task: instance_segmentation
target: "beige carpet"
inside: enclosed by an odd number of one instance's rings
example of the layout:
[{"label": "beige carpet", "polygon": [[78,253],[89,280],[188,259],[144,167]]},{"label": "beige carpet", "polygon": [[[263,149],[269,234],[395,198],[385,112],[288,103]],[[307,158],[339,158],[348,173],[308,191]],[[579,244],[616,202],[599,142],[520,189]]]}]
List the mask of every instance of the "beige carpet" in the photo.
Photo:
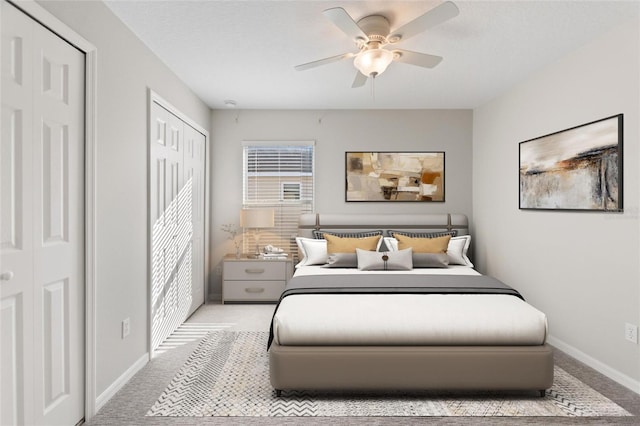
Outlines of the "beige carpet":
[{"label": "beige carpet", "polygon": [[412,393],[394,392],[365,394],[356,393],[285,392],[278,398],[269,383],[269,371],[266,345],[268,334],[264,332],[238,332],[218,331],[210,333],[202,339],[187,361],[146,415],[151,416],[318,416],[322,417],[369,416],[424,416],[428,417],[463,416],[549,416],[622,417],[631,415],[627,411],[562,369],[556,366],[554,385],[542,399],[536,392],[477,392],[473,393],[431,392]]},{"label": "beige carpet", "polygon": [[146,426],[153,425],[182,426],[239,425],[286,426],[313,425],[348,426],[358,425],[365,426],[377,425],[410,426],[438,425],[447,426],[506,426],[521,425],[534,426],[567,425],[571,426],[598,425],[640,425],[640,413],[640,396],[559,350],[554,350],[555,363],[567,372],[633,414],[633,417],[566,417],[562,416],[548,417],[534,416],[522,417],[472,416],[424,417],[415,416],[389,417],[220,417],[166,417],[146,415],[175,376],[182,368],[201,340],[209,332],[195,333],[190,328],[217,330],[222,329],[233,331],[267,331],[275,305],[259,304],[217,304],[203,305],[188,321],[182,337],[161,355],[154,358],[102,407],[98,413],[88,422],[87,426]]}]

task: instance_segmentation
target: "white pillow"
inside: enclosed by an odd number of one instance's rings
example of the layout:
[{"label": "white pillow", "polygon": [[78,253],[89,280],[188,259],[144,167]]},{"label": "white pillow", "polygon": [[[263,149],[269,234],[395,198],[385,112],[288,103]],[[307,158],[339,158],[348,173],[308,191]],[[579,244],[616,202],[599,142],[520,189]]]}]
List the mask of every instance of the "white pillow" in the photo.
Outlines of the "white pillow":
[{"label": "white pillow", "polygon": [[[447,250],[447,254],[449,258],[449,265],[462,265],[472,267],[474,266],[467,256],[467,253],[470,245],[471,237],[469,234],[456,237],[452,237],[449,242]],[[398,243],[397,239],[390,237],[384,237],[384,241],[387,247],[391,251],[398,251]]]},{"label": "white pillow", "polygon": [[[295,267],[297,268],[303,266],[326,264],[328,262],[327,241],[324,239],[315,239],[299,237],[296,237],[296,242],[302,255],[302,259]],[[381,237],[378,241],[376,250],[379,250],[382,244],[383,238]],[[397,243],[396,248],[397,250]]]},{"label": "white pillow", "polygon": [[467,266],[472,267],[474,266],[470,260],[467,256],[467,252],[469,248],[471,239],[471,235],[464,235],[460,236],[451,238],[448,245],[447,254],[449,257],[450,264],[455,264]]},{"label": "white pillow", "polygon": [[412,249],[410,248],[404,250],[384,252],[361,250],[363,249],[356,249],[357,259],[357,266],[359,270],[367,271],[374,270],[411,270],[413,266],[412,261]]},{"label": "white pillow", "polygon": [[398,241],[396,238],[392,237],[384,237],[383,239],[386,246],[389,251],[397,251],[398,249]]},{"label": "white pillow", "polygon": [[296,268],[303,266],[324,264],[327,263],[327,242],[323,239],[313,239],[300,237],[296,237],[296,242],[302,255],[302,259],[296,266]]}]

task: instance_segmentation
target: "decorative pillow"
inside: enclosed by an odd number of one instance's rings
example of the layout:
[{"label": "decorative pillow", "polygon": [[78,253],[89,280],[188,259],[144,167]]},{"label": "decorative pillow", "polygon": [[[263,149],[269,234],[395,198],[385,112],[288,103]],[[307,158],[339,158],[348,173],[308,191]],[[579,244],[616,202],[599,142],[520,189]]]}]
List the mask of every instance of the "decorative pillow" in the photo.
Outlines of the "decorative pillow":
[{"label": "decorative pillow", "polygon": [[394,236],[398,241],[398,250],[402,250],[411,247],[414,252],[423,253],[446,253],[449,241],[452,237],[448,235],[443,237],[425,238],[414,238],[403,235],[397,234]]},{"label": "decorative pillow", "polygon": [[416,268],[447,268],[450,262],[448,254],[442,253],[413,253],[412,257],[413,267]]},{"label": "decorative pillow", "polygon": [[300,237],[296,237],[296,242],[302,256],[301,261],[296,266],[296,267],[312,265],[325,264],[327,261],[327,241]]},{"label": "decorative pillow", "polygon": [[362,238],[374,236],[383,236],[383,230],[377,230],[358,232],[337,233],[337,232],[321,230],[312,230],[315,239],[325,239],[324,235],[327,234],[343,238]]},{"label": "decorative pillow", "polygon": [[328,255],[327,259],[327,263],[323,266],[327,268],[355,268],[358,266],[357,257],[356,253],[333,253]]},{"label": "decorative pillow", "polygon": [[457,236],[458,232],[457,230],[438,232],[411,232],[403,231],[387,230],[388,237],[395,237],[395,233],[396,234],[402,235],[414,238],[433,238],[445,236],[449,235],[449,236],[453,237]]},{"label": "decorative pillow", "polygon": [[327,242],[327,253],[355,253],[356,248],[373,251],[377,250],[382,238],[381,236],[375,236],[360,238],[344,238],[325,233],[325,238]]},{"label": "decorative pillow", "polygon": [[384,237],[383,240],[385,246],[387,247],[388,251],[397,251],[398,249],[398,241],[396,238],[390,237]]},{"label": "decorative pillow", "polygon": [[413,266],[412,261],[412,248],[390,252],[377,252],[364,250],[356,248],[357,261],[359,270],[367,271],[372,270],[411,270]]},{"label": "decorative pillow", "polygon": [[[328,231],[318,230],[313,231],[314,238],[319,239],[324,239],[326,234],[342,238],[363,238],[375,236],[382,236],[384,231],[380,230],[376,230],[363,232],[341,233],[337,233]],[[381,237],[375,250],[381,251],[385,251],[384,247],[382,247],[383,241]]]},{"label": "decorative pillow", "polygon": [[[470,234],[457,237],[452,237],[448,244],[447,253],[449,265],[462,265],[472,267],[474,266],[467,256],[467,252],[469,248],[471,239]],[[385,237],[384,241],[389,250],[394,251],[398,251],[398,240],[390,237]],[[414,253],[414,267],[417,267],[415,257],[416,253]]]},{"label": "decorative pillow", "polygon": [[472,267],[474,266],[467,256],[467,252],[469,248],[471,239],[471,235],[462,235],[464,236],[455,237],[451,238],[448,247],[447,254],[449,258],[449,264],[454,265],[462,265]]}]

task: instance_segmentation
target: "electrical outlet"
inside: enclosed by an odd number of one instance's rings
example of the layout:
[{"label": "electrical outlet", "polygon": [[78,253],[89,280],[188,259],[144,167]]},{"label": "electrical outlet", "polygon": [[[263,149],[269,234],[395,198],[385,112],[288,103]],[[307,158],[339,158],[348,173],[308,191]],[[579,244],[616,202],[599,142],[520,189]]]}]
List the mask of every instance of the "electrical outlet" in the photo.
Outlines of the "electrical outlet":
[{"label": "electrical outlet", "polygon": [[625,339],[629,341],[636,344],[638,343],[638,326],[633,324],[627,323],[625,325]]},{"label": "electrical outlet", "polygon": [[129,318],[125,318],[122,322],[122,339],[126,338],[130,333],[130,320]]},{"label": "electrical outlet", "polygon": [[222,274],[222,268],[219,266],[217,266],[215,271],[217,276],[221,276]]}]

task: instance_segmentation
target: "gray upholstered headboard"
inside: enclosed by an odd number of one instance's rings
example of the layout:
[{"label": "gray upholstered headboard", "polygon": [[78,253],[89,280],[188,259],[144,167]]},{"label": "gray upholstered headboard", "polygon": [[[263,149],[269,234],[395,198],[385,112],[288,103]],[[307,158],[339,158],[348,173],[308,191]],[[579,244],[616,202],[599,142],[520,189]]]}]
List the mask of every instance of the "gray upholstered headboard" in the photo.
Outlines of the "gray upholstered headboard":
[{"label": "gray upholstered headboard", "polygon": [[298,235],[302,237],[313,238],[313,230],[320,230],[340,232],[345,232],[371,230],[383,230],[386,237],[386,230],[403,230],[416,232],[457,230],[459,235],[469,235],[467,216],[463,214],[337,214],[309,213],[300,216],[299,223]]}]

